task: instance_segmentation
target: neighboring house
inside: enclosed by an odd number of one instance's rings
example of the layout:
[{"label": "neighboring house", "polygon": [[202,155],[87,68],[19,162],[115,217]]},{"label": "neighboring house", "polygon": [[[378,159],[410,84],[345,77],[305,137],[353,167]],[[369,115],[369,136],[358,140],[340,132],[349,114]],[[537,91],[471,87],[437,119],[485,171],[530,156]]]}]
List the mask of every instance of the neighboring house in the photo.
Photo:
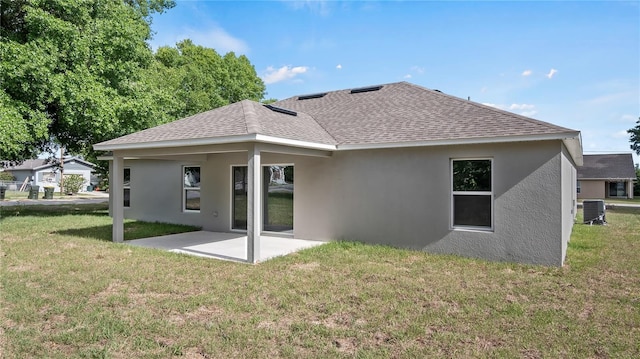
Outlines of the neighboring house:
[{"label": "neighboring house", "polygon": [[633,188],[636,175],[632,154],[613,154],[591,155],[584,155],[584,163],[582,167],[578,169],[578,180],[577,184],[578,198],[583,199],[627,198],[633,198]]},{"label": "neighboring house", "polygon": [[[39,191],[43,192],[45,187],[54,187],[56,191],[59,191],[60,173],[60,169],[56,163],[50,163],[45,159],[35,159],[31,160],[27,160],[18,165],[5,167],[4,170],[12,173],[16,178],[16,189],[20,189],[21,185],[25,182],[33,186],[40,186]],[[73,174],[77,174],[82,175],[85,179],[85,185],[82,189],[83,192],[91,182],[91,174],[96,165],[77,157],[69,157],[64,159],[64,167],[63,171],[65,176]]]},{"label": "neighboring house", "polygon": [[[123,241],[123,218],[197,225],[208,231],[247,231],[247,259],[254,263],[259,256],[261,233],[279,232],[296,238],[322,240],[351,240],[487,259],[562,266],[576,213],[576,166],[583,164],[580,132],[493,108],[404,82],[376,86],[293,97],[268,105],[247,100],[94,145],[94,150],[110,151],[111,207],[114,241]],[[277,190],[271,186],[272,166],[282,166],[285,179]],[[197,172],[198,182],[184,181]],[[125,206],[124,195],[130,196]]]}]

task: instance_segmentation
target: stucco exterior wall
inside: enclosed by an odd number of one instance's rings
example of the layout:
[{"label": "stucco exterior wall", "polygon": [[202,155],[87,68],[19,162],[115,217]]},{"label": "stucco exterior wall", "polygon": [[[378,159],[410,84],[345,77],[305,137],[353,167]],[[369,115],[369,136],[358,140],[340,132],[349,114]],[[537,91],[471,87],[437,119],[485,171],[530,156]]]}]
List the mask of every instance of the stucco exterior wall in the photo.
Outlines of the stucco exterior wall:
[{"label": "stucco exterior wall", "polygon": [[182,185],[183,181],[182,170],[182,165],[198,165],[196,163],[162,160],[124,160],[124,168],[130,168],[131,172],[130,193],[130,207],[124,208],[124,217],[143,221],[175,223],[200,226],[202,222],[201,213],[195,212],[182,212]]},{"label": "stucco exterior wall", "polygon": [[[557,141],[531,143],[465,146],[449,146],[426,148],[338,152],[330,159],[315,159],[296,166],[296,212],[313,214],[295,222],[295,234],[302,238],[333,239],[347,239],[445,253],[504,261],[514,261],[550,265],[561,265],[564,259],[563,242],[568,241],[565,228],[572,223],[571,200],[568,194],[563,197],[563,188],[570,192],[571,170],[567,167],[568,177],[563,179],[561,143]],[[494,231],[452,230],[451,225],[450,158],[482,158],[493,158],[494,184]]]},{"label": "stucco exterior wall", "polygon": [[[502,261],[513,261],[549,265],[562,265],[575,213],[575,169],[560,141],[539,142],[372,150],[338,151],[327,158],[262,152],[261,164],[293,164],[295,169],[294,216],[294,234],[296,238],[323,240],[350,240]],[[131,208],[125,209],[125,217],[151,221],[160,221],[196,225],[212,231],[231,231],[231,166],[247,164],[247,152],[208,153],[205,159],[197,162],[148,160],[125,161],[125,166],[131,168]],[[487,231],[451,229],[451,158],[493,158],[494,228]],[[197,213],[182,213],[182,165],[201,165],[201,211]]]},{"label": "stucco exterior wall", "polygon": [[576,166],[565,146],[562,145],[561,161],[562,179],[561,177],[562,199],[562,240],[561,244],[562,256],[562,261],[564,261],[568,245],[577,213],[577,171]]}]

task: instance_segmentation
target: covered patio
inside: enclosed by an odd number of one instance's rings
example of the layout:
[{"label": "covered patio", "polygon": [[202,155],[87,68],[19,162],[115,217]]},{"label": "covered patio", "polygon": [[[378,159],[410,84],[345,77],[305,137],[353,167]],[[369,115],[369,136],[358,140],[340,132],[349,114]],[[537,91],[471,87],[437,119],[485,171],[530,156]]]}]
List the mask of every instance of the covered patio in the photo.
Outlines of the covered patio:
[{"label": "covered patio", "polygon": [[125,242],[130,245],[167,250],[171,252],[232,261],[253,263],[254,262],[262,262],[272,258],[285,255],[305,249],[321,245],[327,242],[261,235],[260,239],[260,256],[254,261],[249,260],[247,252],[247,235],[243,233],[229,233],[202,231],[191,232],[155,237],[139,239]]}]

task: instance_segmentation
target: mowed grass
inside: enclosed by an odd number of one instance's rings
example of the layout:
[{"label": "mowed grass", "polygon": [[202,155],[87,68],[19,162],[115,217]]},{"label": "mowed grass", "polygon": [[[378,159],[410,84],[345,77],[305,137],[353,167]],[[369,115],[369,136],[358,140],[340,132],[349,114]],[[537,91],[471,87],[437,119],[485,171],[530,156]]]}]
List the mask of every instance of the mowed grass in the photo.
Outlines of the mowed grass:
[{"label": "mowed grass", "polygon": [[[575,225],[564,268],[498,263],[346,242],[336,242],[254,265],[199,258],[110,242],[110,220],[100,208],[72,207],[56,212],[13,212],[2,209],[0,221],[1,294],[0,303],[0,358],[48,357],[53,358],[228,358],[233,357],[256,358],[391,358],[459,357],[574,358],[635,358],[640,357],[640,214],[607,212],[608,226]],[[129,222],[128,240],[143,232],[155,232],[163,225]]]}]

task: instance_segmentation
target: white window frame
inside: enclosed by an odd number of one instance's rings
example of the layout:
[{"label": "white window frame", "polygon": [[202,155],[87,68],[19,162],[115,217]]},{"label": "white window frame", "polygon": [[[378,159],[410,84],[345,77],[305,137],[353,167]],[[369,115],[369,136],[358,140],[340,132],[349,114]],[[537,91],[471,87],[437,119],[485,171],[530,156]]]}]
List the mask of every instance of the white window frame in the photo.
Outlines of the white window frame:
[{"label": "white window frame", "polygon": [[581,193],[581,182],[582,181],[578,180],[576,186],[576,193],[579,194]]},{"label": "white window frame", "polygon": [[[494,231],[494,219],[495,221],[494,212],[495,205],[494,196],[494,163],[493,158],[487,157],[479,157],[475,158],[450,158],[450,194],[451,192],[450,201],[450,228],[454,230],[466,230],[490,232]],[[481,161],[486,160],[490,161],[491,171],[491,191],[454,191],[454,172],[453,174],[454,167],[453,165],[455,161]],[[491,218],[490,222],[490,226],[455,225],[455,208],[454,204],[456,195],[463,195],[490,196],[490,201],[491,205],[490,214]]]},{"label": "white window frame", "polygon": [[181,168],[182,197],[182,211],[186,213],[200,213],[201,209],[201,202],[200,205],[200,209],[196,210],[186,208],[187,195],[187,191],[197,191],[201,194],[201,186],[197,187],[189,187],[185,185],[185,172],[186,168],[199,168],[201,174],[202,167],[199,165],[183,165]]},{"label": "white window frame", "polygon": [[[123,198],[123,208],[130,208],[131,206],[131,174],[132,172],[130,167],[124,167],[123,170],[123,181],[122,188],[123,194],[122,192]],[[124,201],[125,199],[125,190],[129,190],[129,205],[125,205]],[[127,170],[129,170],[129,181],[127,186],[126,181],[125,182],[126,176],[124,175]]]}]

